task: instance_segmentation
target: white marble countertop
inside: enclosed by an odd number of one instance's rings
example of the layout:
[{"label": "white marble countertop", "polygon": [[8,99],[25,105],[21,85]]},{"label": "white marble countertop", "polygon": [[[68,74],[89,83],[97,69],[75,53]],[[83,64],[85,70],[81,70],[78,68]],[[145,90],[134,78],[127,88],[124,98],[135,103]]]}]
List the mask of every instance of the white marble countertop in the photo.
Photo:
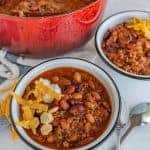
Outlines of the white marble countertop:
[{"label": "white marble countertop", "polygon": [[[103,63],[103,62],[99,57],[96,52],[93,41],[92,40],[82,49],[84,49],[81,53],[70,54],[71,56],[74,55],[74,56],[88,59],[94,62],[102,67],[113,77],[117,84],[120,90],[121,94],[122,97],[130,109],[135,105],[142,102],[150,102],[150,81],[142,81],[129,78],[123,76],[118,73],[115,72]],[[132,149],[139,150],[150,150],[150,141],[149,143],[150,135],[150,126],[142,126],[144,127],[139,127],[135,128],[124,142],[122,145],[121,149],[124,150],[134,150]],[[108,2],[104,17],[105,18],[117,12],[127,10],[145,10],[150,11],[150,0],[124,0],[126,1],[120,0],[108,0]],[[27,148],[19,139],[19,141],[15,143],[12,141],[7,129],[4,130],[0,132],[0,149],[5,150],[27,150],[30,148]],[[95,149],[102,150],[110,150],[111,146],[115,144],[116,138],[115,133],[113,133],[107,140],[107,141],[97,148]],[[36,60],[35,63],[37,62]]]}]

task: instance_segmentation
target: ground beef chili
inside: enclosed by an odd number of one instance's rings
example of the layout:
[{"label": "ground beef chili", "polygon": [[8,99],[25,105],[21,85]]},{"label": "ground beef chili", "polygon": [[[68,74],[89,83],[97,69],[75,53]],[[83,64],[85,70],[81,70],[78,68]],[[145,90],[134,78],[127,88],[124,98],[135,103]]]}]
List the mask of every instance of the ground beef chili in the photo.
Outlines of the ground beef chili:
[{"label": "ground beef chili", "polygon": [[[40,78],[48,79],[53,83],[57,84],[61,87],[63,96],[60,101],[55,100],[48,106],[58,106],[59,110],[54,114],[54,120],[52,123],[53,127],[53,131],[49,135],[45,136],[41,135],[40,131],[37,127],[37,132],[35,135],[30,129],[24,129],[27,133],[32,139],[41,144],[50,148],[59,149],[67,149],[80,147],[87,144],[91,142],[100,136],[104,132],[108,125],[111,116],[112,110],[111,104],[110,102],[110,98],[106,90],[99,80],[98,80],[92,75],[82,70],[74,68],[56,68],[58,69],[51,70],[43,73],[30,83],[25,92],[24,98],[28,92],[28,90],[34,88],[34,82]],[[38,118],[38,113],[37,116]]]},{"label": "ground beef chili", "polygon": [[87,5],[96,0],[0,0],[0,13],[1,13],[18,16],[27,16],[25,17],[34,16],[47,16],[61,14],[68,13],[86,6]]},{"label": "ground beef chili", "polygon": [[128,72],[140,75],[150,75],[150,39],[146,38],[143,32],[139,31],[136,31],[132,28],[128,28],[128,23],[123,23],[116,26],[112,29],[107,32],[104,39],[103,40],[102,44],[102,48],[104,51],[104,52],[110,61],[120,68]]}]

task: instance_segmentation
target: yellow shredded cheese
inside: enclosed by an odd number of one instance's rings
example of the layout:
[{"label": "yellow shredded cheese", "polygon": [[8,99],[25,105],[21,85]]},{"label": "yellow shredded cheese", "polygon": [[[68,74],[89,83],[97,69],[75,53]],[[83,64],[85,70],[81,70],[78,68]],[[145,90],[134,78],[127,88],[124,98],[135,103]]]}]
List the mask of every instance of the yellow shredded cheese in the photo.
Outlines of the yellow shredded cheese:
[{"label": "yellow shredded cheese", "polygon": [[33,119],[34,115],[34,112],[31,110],[29,106],[23,106],[22,109],[23,113],[22,111],[23,114],[22,115],[24,120],[29,120]]},{"label": "yellow shredded cheese", "polygon": [[[5,100],[1,100],[0,107],[0,117],[5,117],[10,125],[11,125],[10,114],[9,113],[9,109],[11,96],[9,94],[8,98],[7,96]],[[19,138],[18,134],[16,132],[12,126],[10,126],[9,130],[12,138],[14,140],[12,141],[17,141]]]},{"label": "yellow shredded cheese", "polygon": [[[21,117],[19,121],[16,123],[21,127],[22,127],[26,129],[31,129],[34,134],[36,134],[36,130],[39,125],[41,121],[38,117],[35,117],[35,113],[47,113],[49,108],[49,105],[47,104],[55,99],[59,100],[62,96],[59,91],[57,92],[52,88],[50,82],[47,80],[41,79],[36,81],[35,82],[35,87],[32,89],[29,88],[31,87],[27,87],[26,92],[24,97],[21,96],[16,93],[12,92],[11,93],[11,94],[20,106],[21,108]],[[52,116],[50,117],[53,118],[52,114],[48,114]],[[50,100],[48,101],[44,100],[46,99]],[[32,97],[31,93],[32,95],[33,93],[33,99]],[[51,123],[51,122],[52,121],[48,122]],[[46,85],[45,83],[46,81]],[[57,87],[57,85],[55,86]],[[57,111],[56,109],[55,111]],[[58,88],[59,89],[59,86]]]},{"label": "yellow shredded cheese", "polygon": [[133,18],[129,21],[128,28],[132,28],[137,31],[142,31],[148,39],[149,37],[150,39],[150,19],[139,19],[135,17]]},{"label": "yellow shredded cheese", "polygon": [[62,95],[56,92],[51,88],[47,86],[42,82],[40,81],[36,81],[35,86],[34,94],[36,98],[40,101],[42,101],[43,97],[44,94],[45,96],[45,93],[49,95],[54,99],[54,98],[59,100],[60,98],[61,100]]},{"label": "yellow shredded cheese", "polygon": [[18,134],[16,132],[13,127],[10,127],[9,129],[11,137],[12,137],[13,141],[17,141],[19,138]]},{"label": "yellow shredded cheese", "polygon": [[30,120],[26,120],[18,121],[17,124],[18,125],[21,127],[28,129],[31,129],[34,134],[36,134],[36,129],[39,125],[39,119],[36,117],[35,117]]},{"label": "yellow shredded cheese", "polygon": [[10,98],[12,97],[8,96],[7,97],[5,100],[1,100],[0,107],[0,117],[2,117],[2,116],[6,118],[9,122],[10,123],[11,122],[10,119],[9,110]]},{"label": "yellow shredded cheese", "polygon": [[35,109],[41,111],[47,111],[48,109],[48,105],[40,103],[34,100],[25,100],[20,96],[17,94],[13,92],[12,93],[12,94],[15,99],[18,103],[19,104],[23,106],[27,106],[32,109]]}]

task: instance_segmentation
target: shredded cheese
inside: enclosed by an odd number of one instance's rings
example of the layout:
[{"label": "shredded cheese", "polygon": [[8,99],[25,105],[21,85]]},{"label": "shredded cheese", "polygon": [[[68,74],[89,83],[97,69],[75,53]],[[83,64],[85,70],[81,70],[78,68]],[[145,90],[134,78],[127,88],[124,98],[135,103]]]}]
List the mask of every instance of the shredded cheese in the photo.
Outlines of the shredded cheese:
[{"label": "shredded cheese", "polygon": [[0,107],[0,117],[4,117],[10,122],[8,123],[12,122],[10,120],[9,110],[10,98],[12,97],[8,96],[5,100],[1,100]]},{"label": "shredded cheese", "polygon": [[9,111],[9,108],[10,104],[9,106],[11,97],[10,95],[8,96],[7,96],[5,100],[1,100],[0,107],[0,117],[5,117],[10,125],[9,131],[10,131],[11,136],[13,140],[13,141],[17,141],[19,138],[18,134],[16,132],[12,126],[11,127],[11,123]]},{"label": "shredded cheese", "polygon": [[25,121],[26,120],[18,121],[17,123],[19,126],[27,129],[31,129],[34,134],[36,134],[36,129],[39,125],[39,119],[36,117],[33,118],[33,119]]},{"label": "shredded cheese", "polygon": [[32,120],[34,116],[33,117],[34,113],[30,108],[29,106],[23,106],[22,109],[23,113],[22,111],[23,115],[22,115],[24,120]]},{"label": "shredded cheese", "polygon": [[128,28],[132,28],[137,31],[142,31],[145,35],[145,37],[150,38],[150,19],[139,19],[135,17],[133,18],[129,21]]},{"label": "shredded cheese", "polygon": [[[11,122],[10,118],[9,109],[11,97],[12,95],[14,98],[21,107],[22,116],[21,116],[20,120],[18,120],[17,124],[21,127],[28,129],[31,129],[34,134],[36,134],[36,130],[40,123],[40,121],[38,117],[35,117],[35,113],[50,113],[49,116],[50,114],[52,119],[53,117],[48,108],[47,101],[45,101],[43,100],[44,98],[49,100],[50,97],[50,101],[48,101],[49,102],[53,101],[55,99],[60,100],[63,95],[61,94],[61,90],[58,85],[55,85],[54,84],[55,88],[53,86],[53,84],[50,84],[49,80],[44,79],[40,79],[35,82],[35,88],[33,89],[27,89],[27,93],[24,98],[17,94],[13,92],[12,92],[15,86],[16,82],[10,86],[8,87],[7,85],[7,89],[2,91],[1,89],[0,92],[7,92],[9,96],[7,96],[7,98],[2,101],[0,101],[0,117],[5,117],[8,121],[10,125],[10,133],[12,137],[12,138],[15,142],[18,138],[18,134],[15,131],[13,127],[11,126]],[[35,98],[31,99],[30,100],[30,95],[33,94]],[[58,109],[54,108],[56,109],[51,110],[53,113],[57,111]],[[50,123],[46,125],[51,125]],[[47,130],[47,128],[44,129],[46,130],[45,133]],[[50,130],[47,131],[50,132]]]},{"label": "shredded cheese", "polygon": [[62,95],[61,94],[56,92],[50,87],[46,85],[41,81],[43,80],[39,80],[35,82],[35,87],[34,94],[36,98],[40,101],[42,101],[43,97],[45,94],[45,93],[49,95],[52,99],[59,99],[57,100],[61,99]]},{"label": "shredded cheese", "polygon": [[47,111],[48,109],[48,105],[37,102],[39,101],[31,100],[26,100],[22,98],[22,97],[17,94],[13,92],[12,93],[13,97],[14,97],[18,104],[19,104],[23,106],[27,106],[31,109],[35,109],[41,111],[42,112],[43,111]]},{"label": "shredded cheese", "polygon": [[18,134],[16,132],[13,127],[9,127],[11,128],[9,129],[11,137],[12,137],[13,141],[17,141],[19,138]]}]

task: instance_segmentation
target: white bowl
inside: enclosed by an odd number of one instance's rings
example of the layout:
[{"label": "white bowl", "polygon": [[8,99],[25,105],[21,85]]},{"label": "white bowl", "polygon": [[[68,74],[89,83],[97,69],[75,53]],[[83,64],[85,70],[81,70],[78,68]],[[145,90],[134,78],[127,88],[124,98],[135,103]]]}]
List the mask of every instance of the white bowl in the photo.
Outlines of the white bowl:
[{"label": "white bowl", "polygon": [[150,20],[150,12],[140,11],[126,11],[124,12],[120,12],[109,17],[101,23],[97,30],[95,38],[95,43],[96,49],[99,55],[104,61],[104,62],[116,71],[120,73],[129,77],[135,78],[138,79],[150,79],[150,76],[138,75],[131,73],[128,72],[118,67],[110,61],[104,53],[102,48],[101,45],[102,42],[105,35],[109,29],[111,29],[117,25],[124,22],[133,17],[137,17],[142,19],[146,18],[145,19],[149,18]]},{"label": "white bowl", "polygon": [[[113,130],[116,124],[120,111],[120,95],[115,83],[114,82],[112,78],[101,68],[94,64],[85,60],[74,58],[58,58],[40,64],[35,67],[26,73],[20,80],[17,86],[16,85],[15,93],[16,93],[22,96],[25,90],[25,89],[32,80],[40,74],[48,70],[49,70],[60,67],[73,67],[81,69],[86,71],[90,73],[100,80],[100,82],[104,85],[108,92],[111,99],[112,105],[112,115],[108,126],[104,133],[98,138],[93,142],[89,144],[79,148],[81,150],[89,149],[98,145],[108,137]],[[16,101],[17,100],[12,99],[11,104],[10,110],[11,118],[13,125],[13,126],[20,137],[25,143],[34,149],[36,149],[47,150],[48,148],[32,140],[26,133],[23,128],[19,127],[16,123],[19,119],[19,106]]]}]

